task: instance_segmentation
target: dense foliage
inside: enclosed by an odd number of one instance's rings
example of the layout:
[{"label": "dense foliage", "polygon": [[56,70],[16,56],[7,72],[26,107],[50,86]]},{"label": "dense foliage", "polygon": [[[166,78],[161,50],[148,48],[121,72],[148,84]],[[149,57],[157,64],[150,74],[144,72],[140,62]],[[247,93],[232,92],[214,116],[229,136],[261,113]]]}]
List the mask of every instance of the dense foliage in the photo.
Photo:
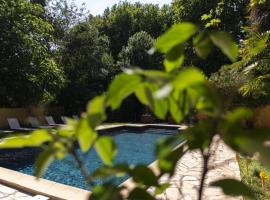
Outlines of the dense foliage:
[{"label": "dense foliage", "polygon": [[106,90],[106,87],[110,80],[115,70],[113,57],[110,54],[109,41],[108,37],[100,34],[96,28],[85,22],[82,22],[70,29],[63,40],[63,45],[59,51],[61,56],[60,58],[60,62],[64,69],[68,82],[67,86],[62,90],[58,101],[64,106],[68,112],[75,112],[84,108],[89,99]]},{"label": "dense foliage", "polygon": [[[74,1],[60,0],[19,0],[24,4],[36,9],[35,13],[44,24],[34,27],[39,35],[39,42],[46,46],[41,53],[36,54],[35,58],[28,53],[26,57],[18,47],[17,51],[24,56],[11,60],[18,66],[26,66],[32,63],[47,71],[52,70],[48,79],[43,75],[44,80],[55,80],[52,82],[38,85],[38,90],[20,99],[21,93],[14,89],[17,85],[13,82],[14,87],[10,90],[5,86],[1,84],[1,94],[6,97],[2,99],[1,105],[10,106],[21,106],[33,104],[50,103],[64,106],[67,112],[79,112],[88,100],[107,89],[108,81],[123,69],[130,65],[146,69],[161,69],[162,63],[162,56],[157,53],[152,56],[147,54],[156,39],[174,23],[185,21],[190,21],[197,24],[200,29],[217,30],[230,32],[236,40],[244,37],[242,26],[246,23],[247,6],[248,0],[234,2],[229,0],[217,1],[202,1],[190,0],[186,1],[176,0],[170,5],[159,6],[151,4],[131,3],[124,1],[105,10],[102,15],[95,16],[89,15],[82,5],[81,7],[76,6]],[[191,44],[184,47],[187,51],[187,56],[184,62],[188,65],[196,65],[208,75],[218,70],[224,64],[230,64],[229,59],[225,58],[216,47],[209,54],[216,59],[197,58]],[[13,4],[3,0],[2,11],[12,9]],[[36,40],[26,28],[22,38],[30,38]],[[21,24],[20,20],[9,15],[4,18],[9,19],[14,23]],[[19,74],[18,85],[23,86],[26,78]],[[7,91],[17,91],[13,94],[18,97],[8,97]],[[11,56],[17,57],[16,52],[2,52]],[[7,45],[16,50],[15,42],[11,43]],[[1,77],[10,78],[11,74],[4,75],[3,69]],[[13,34],[8,38],[2,38],[6,41],[11,40]],[[42,60],[43,67],[35,60]],[[31,9],[26,9],[30,12],[24,14],[32,14]],[[7,29],[3,20],[1,25]],[[33,52],[39,49],[36,45]],[[31,81],[38,80],[31,77]],[[29,97],[36,98],[31,101]],[[88,41],[92,36],[92,42]],[[255,20],[255,13],[252,20]],[[68,83],[63,87],[64,82]],[[6,81],[7,85],[11,85]]]},{"label": "dense foliage", "polygon": [[24,0],[0,0],[0,29],[1,27],[0,37],[0,104],[6,106],[24,106],[41,103],[45,103],[54,99],[59,89],[61,89],[65,81],[63,70],[57,63],[52,52],[53,34],[53,28],[51,24],[44,19],[45,11],[40,5],[30,3]]},{"label": "dense foliage", "polygon": [[118,60],[117,64],[120,69],[124,69],[130,67],[130,66],[139,67],[143,69],[158,69],[162,67],[162,59],[161,55],[157,54],[153,56],[154,55],[150,55],[148,51],[153,47],[154,43],[154,39],[147,33],[143,31],[135,33],[133,36],[130,37],[128,41],[127,46],[124,46],[118,56]]},{"label": "dense foliage", "polygon": [[116,58],[122,47],[126,45],[129,38],[136,33],[142,31],[146,32],[155,38],[164,32],[171,25],[170,16],[171,14],[169,8],[166,6],[160,8],[156,5],[150,4],[145,4],[137,3],[133,4],[123,1],[109,9],[105,10],[103,15],[92,18],[90,21],[94,21],[99,28],[100,31],[105,34],[109,37],[112,45],[112,55]]},{"label": "dense foliage", "polygon": [[70,28],[86,18],[88,13],[85,9],[83,3],[79,8],[76,4],[75,0],[35,0],[38,1],[45,1],[46,3],[44,7],[45,7],[46,13],[46,18],[51,21],[52,24],[55,30],[54,33],[54,37],[59,41],[57,42],[61,42],[61,38],[63,38]]},{"label": "dense foliage", "polygon": [[[235,39],[243,38],[243,33],[240,26],[244,26],[246,21],[248,0],[241,0],[237,1],[231,0],[208,0],[204,1],[196,0],[187,0],[189,1],[181,0],[175,0],[172,2],[173,18],[174,22],[190,21],[197,24],[202,28],[206,27],[207,28],[211,27],[211,29],[216,29],[226,31],[232,34]],[[209,23],[206,26],[205,22]]]},{"label": "dense foliage", "polygon": [[[222,68],[219,72],[212,74],[211,79],[220,88],[224,91],[226,95],[230,92],[230,95],[241,97],[241,103],[251,106],[261,106],[269,103],[270,92],[269,89],[269,68],[270,64],[269,49],[269,31],[270,27],[265,20],[269,17],[269,13],[267,10],[268,1],[252,1],[249,7],[250,13],[250,17],[248,27],[245,29],[246,33],[246,37],[241,41],[242,47],[240,51],[241,61],[235,63],[231,66]],[[227,86],[232,85],[234,89]],[[230,74],[230,78],[228,78]]]},{"label": "dense foliage", "polygon": [[[174,0],[171,7],[173,14],[173,22],[179,22],[188,21],[196,24],[202,29],[213,30],[217,30],[229,32],[236,40],[243,39],[244,35],[242,28],[245,24],[246,21],[248,0],[241,0],[237,1],[231,0],[203,0],[205,1],[197,0]],[[197,66],[205,72],[209,77],[211,73],[213,73],[219,70],[221,66],[226,64],[230,64],[229,60],[225,58],[219,50],[215,48],[211,52],[210,57],[214,57],[216,59],[198,59],[191,46],[189,46],[188,57],[187,63],[192,65],[193,64]]]},{"label": "dense foliage", "polygon": [[[68,153],[74,157],[92,191],[91,199],[113,200],[130,199],[139,200],[143,199],[152,200],[169,186],[169,183],[160,183],[160,178],[164,175],[171,177],[174,173],[176,163],[188,150],[198,150],[203,158],[203,171],[198,192],[198,199],[201,200],[204,189],[204,182],[209,170],[211,158],[216,149],[212,142],[219,137],[235,151],[248,156],[259,154],[258,162],[270,166],[269,149],[264,143],[270,140],[269,130],[246,125],[246,121],[252,119],[253,113],[249,108],[228,105],[228,96],[241,95],[242,99],[248,96],[261,98],[269,97],[269,41],[268,36],[269,0],[232,2],[228,0],[207,2],[191,0],[187,1],[174,1],[172,6],[159,7],[149,4],[132,4],[124,2],[106,10],[102,16],[90,16],[86,21],[64,27],[68,29],[63,38],[57,37],[57,44],[53,39],[53,27],[44,8],[44,1],[33,1],[29,2],[25,0],[11,1],[0,0],[0,25],[3,30],[0,34],[1,50],[1,101],[8,105],[26,104],[51,100],[64,81],[63,71],[57,65],[61,65],[67,79],[67,84],[58,97],[59,102],[71,110],[75,108],[80,109],[89,98],[95,96],[88,104],[86,110],[78,121],[69,120],[67,125],[59,128],[46,130],[37,130],[27,135],[18,135],[1,140],[0,148],[42,147],[43,151],[36,161],[36,176],[40,178],[54,159],[63,159]],[[118,110],[129,97],[136,97],[141,104],[148,107],[158,119],[165,120],[169,115],[177,123],[181,123],[185,117],[198,112],[203,113],[206,117],[183,132],[163,140],[157,144],[155,153],[160,174],[156,174],[144,165],[130,166],[125,163],[117,164],[113,162],[117,152],[117,146],[111,137],[97,134],[96,128],[108,119],[108,110]],[[220,187],[227,195],[236,196],[242,195],[254,199],[255,197],[253,190],[242,181],[231,179],[224,179],[211,183],[211,186]],[[78,145],[83,153],[94,147],[104,165],[90,175],[76,151]],[[108,178],[115,175],[122,176],[127,174],[133,178],[135,185],[133,189],[124,194],[125,186],[119,187],[110,182]],[[248,2],[251,15],[250,22],[247,33],[240,26],[245,25],[244,14]],[[94,186],[94,180],[98,178],[108,180],[103,184]],[[212,76],[209,82],[205,74],[209,74],[217,69],[221,70]],[[161,52],[151,58],[146,52],[152,46],[154,47],[148,53]],[[239,59],[239,47],[233,39],[242,40]],[[131,66],[115,76],[121,68],[129,65],[134,65],[139,67]],[[175,148],[175,143],[184,140],[186,144]],[[171,27],[172,19],[181,22]],[[233,61],[231,66],[220,66]],[[198,24],[183,22],[187,19]],[[154,189],[152,193],[147,192],[150,187]],[[159,62],[162,57],[164,69]],[[215,70],[211,69],[214,60]],[[193,12],[195,5],[198,12]],[[114,75],[113,81],[107,86]],[[220,95],[221,90],[226,95]],[[201,64],[195,68],[196,63]]]},{"label": "dense foliage", "polygon": [[[198,27],[190,23],[181,23],[175,25],[159,38],[154,45],[155,49],[165,54],[164,70],[153,70],[129,69],[117,76],[110,85],[108,91],[90,101],[84,114],[79,121],[70,120],[66,126],[55,130],[38,130],[28,135],[7,138],[0,143],[1,148],[33,147],[42,145],[44,150],[36,161],[36,176],[41,177],[49,164],[55,159],[63,159],[66,154],[71,154],[75,159],[87,182],[92,188],[91,199],[115,200],[126,199],[147,199],[152,200],[169,186],[167,182],[160,184],[159,179],[164,175],[171,177],[174,173],[176,162],[189,150],[199,150],[203,158],[203,171],[198,192],[198,200],[202,199],[205,179],[209,170],[211,157],[215,151],[214,138],[218,136],[223,139],[226,144],[236,151],[248,155],[252,155],[256,152],[261,153],[259,158],[264,164],[269,164],[269,149],[264,146],[264,142],[270,139],[269,130],[243,126],[243,120],[252,118],[251,110],[241,107],[236,108],[228,112],[226,103],[215,88],[207,80],[202,72],[197,67],[184,66],[183,60],[185,56],[182,46],[189,41],[192,37],[196,38],[202,35],[211,42],[201,49],[201,40],[197,41],[195,45],[199,57],[209,54],[208,45],[215,45],[233,62],[237,60],[238,54],[238,46],[227,33],[214,31],[205,33],[198,32]],[[167,115],[172,116],[175,121],[180,123],[186,115],[191,114],[193,109],[204,113],[208,117],[181,133],[170,137],[159,142],[156,148],[156,157],[160,174],[155,174],[145,165],[130,166],[126,164],[114,164],[114,159],[117,153],[117,148],[113,139],[107,136],[99,135],[96,131],[96,127],[106,120],[106,108],[116,109],[120,107],[123,100],[134,93],[141,103],[147,105],[158,118],[165,119]],[[227,195],[236,196],[242,195],[246,197],[255,198],[252,190],[241,181],[232,179],[223,179],[212,182],[211,186],[220,187]],[[94,147],[104,165],[91,174],[89,174],[76,152],[77,141],[82,152],[86,152]],[[117,175],[122,176],[126,174],[130,175],[135,183],[135,187],[124,196],[125,186],[117,187],[106,178]],[[103,184],[95,186],[93,181],[97,178],[108,180]],[[175,148],[175,142],[186,140],[186,144]],[[152,194],[146,191],[151,187],[155,190]]]}]

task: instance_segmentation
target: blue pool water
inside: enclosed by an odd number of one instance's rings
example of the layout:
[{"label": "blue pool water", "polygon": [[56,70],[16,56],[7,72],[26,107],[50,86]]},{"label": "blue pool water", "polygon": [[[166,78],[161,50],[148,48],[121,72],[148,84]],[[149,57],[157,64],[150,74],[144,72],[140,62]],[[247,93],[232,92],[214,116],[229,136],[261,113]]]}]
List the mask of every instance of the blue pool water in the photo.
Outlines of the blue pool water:
[{"label": "blue pool water", "polygon": [[[118,147],[118,153],[115,162],[118,163],[126,162],[130,164],[151,164],[154,160],[154,151],[156,142],[160,139],[171,135],[176,134],[177,130],[161,129],[146,129],[141,131],[133,130],[116,130],[105,133],[111,135],[115,140]],[[55,160],[48,169],[43,178],[64,184],[85,189],[89,189],[72,156],[68,156],[62,161]],[[15,170],[26,174],[33,175],[34,169],[34,162],[35,158],[39,151],[35,149],[24,149],[22,150],[4,150],[0,152],[0,166]],[[91,149],[87,154],[83,154],[78,150],[78,152],[90,172],[92,172],[103,164],[102,163],[94,149]],[[114,183],[119,184],[126,180],[128,176],[117,178],[115,177],[112,179]]]}]

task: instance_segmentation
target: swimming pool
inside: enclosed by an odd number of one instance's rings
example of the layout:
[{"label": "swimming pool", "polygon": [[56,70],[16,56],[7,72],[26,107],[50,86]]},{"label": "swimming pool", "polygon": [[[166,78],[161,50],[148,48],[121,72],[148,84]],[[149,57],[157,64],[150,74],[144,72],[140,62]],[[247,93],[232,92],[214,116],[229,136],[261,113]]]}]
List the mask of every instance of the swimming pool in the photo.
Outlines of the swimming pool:
[{"label": "swimming pool", "polygon": [[[148,129],[138,130],[128,129],[107,131],[100,133],[111,135],[115,140],[118,147],[118,153],[115,160],[115,163],[121,163],[126,162],[130,164],[149,164],[153,162],[155,158],[154,155],[155,143],[160,139],[177,133],[176,129],[146,128]],[[72,156],[68,156],[62,161],[55,160],[48,169],[43,178],[60,183],[84,189],[89,189],[85,182],[85,180],[77,166]],[[33,175],[35,158],[39,151],[36,149],[23,149],[21,150],[1,150],[0,155],[0,166],[3,167],[21,172],[26,174]],[[102,163],[94,149],[91,149],[87,154],[83,154],[78,150],[77,150],[89,171],[92,172],[103,164]],[[120,184],[128,178],[127,176],[123,177],[114,177],[110,180],[117,184]],[[100,179],[97,183],[100,183]]]}]

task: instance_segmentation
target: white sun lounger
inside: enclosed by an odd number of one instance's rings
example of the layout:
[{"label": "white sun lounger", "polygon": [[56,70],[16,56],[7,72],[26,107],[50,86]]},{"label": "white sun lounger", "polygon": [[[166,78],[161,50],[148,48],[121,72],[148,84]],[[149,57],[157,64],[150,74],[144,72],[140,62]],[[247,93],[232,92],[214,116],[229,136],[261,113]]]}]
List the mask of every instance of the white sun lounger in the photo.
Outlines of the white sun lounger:
[{"label": "white sun lounger", "polygon": [[45,119],[49,126],[61,126],[64,124],[59,124],[55,123],[55,122],[52,116],[45,116]]},{"label": "white sun lounger", "polygon": [[14,118],[8,118],[7,120],[10,128],[11,130],[22,131],[32,131],[37,129],[31,128],[22,128],[19,123],[18,119]]},{"label": "white sun lounger", "polygon": [[0,134],[9,134],[14,132],[15,131],[9,130],[0,130]]},{"label": "white sun lounger", "polygon": [[74,115],[71,117],[75,120],[79,120],[79,116],[78,115]]},{"label": "white sun lounger", "polygon": [[61,120],[62,120],[64,124],[67,124],[67,121],[68,117],[66,116],[61,116]]},{"label": "white sun lounger", "polygon": [[46,129],[53,128],[53,126],[41,126],[37,118],[35,117],[29,117],[28,120],[32,127],[35,128],[41,128]]}]

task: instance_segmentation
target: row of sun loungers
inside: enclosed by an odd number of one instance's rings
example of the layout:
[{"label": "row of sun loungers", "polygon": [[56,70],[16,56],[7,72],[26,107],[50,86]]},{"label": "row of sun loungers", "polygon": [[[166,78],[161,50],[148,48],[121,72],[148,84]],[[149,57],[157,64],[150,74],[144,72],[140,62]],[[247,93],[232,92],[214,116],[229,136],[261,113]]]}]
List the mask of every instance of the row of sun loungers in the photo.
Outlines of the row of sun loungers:
[{"label": "row of sun loungers", "polygon": [[[18,119],[16,118],[9,118],[7,119],[10,130],[0,130],[0,133],[11,133],[14,131],[32,131],[37,129],[40,128],[48,129],[61,126],[67,123],[67,118],[69,118],[65,116],[61,116],[62,123],[60,124],[56,123],[53,117],[51,116],[45,116],[45,120],[47,124],[46,126],[40,125],[40,124],[39,120],[35,117],[29,117],[28,120],[31,126],[31,128],[27,128],[21,127],[21,126]],[[79,118],[79,117],[75,115],[71,117],[75,120],[78,120]]]}]

